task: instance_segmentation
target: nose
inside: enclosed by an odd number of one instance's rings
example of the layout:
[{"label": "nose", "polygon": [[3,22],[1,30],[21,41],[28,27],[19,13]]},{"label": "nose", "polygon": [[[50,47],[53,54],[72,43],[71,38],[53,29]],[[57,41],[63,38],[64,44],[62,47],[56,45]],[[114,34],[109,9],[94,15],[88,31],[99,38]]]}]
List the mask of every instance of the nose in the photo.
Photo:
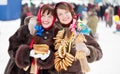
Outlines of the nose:
[{"label": "nose", "polygon": [[67,16],[65,15],[64,13],[62,16],[63,18]]},{"label": "nose", "polygon": [[65,14],[62,14],[63,19],[65,16]]},{"label": "nose", "polygon": [[44,21],[48,21],[48,17],[44,17]]}]

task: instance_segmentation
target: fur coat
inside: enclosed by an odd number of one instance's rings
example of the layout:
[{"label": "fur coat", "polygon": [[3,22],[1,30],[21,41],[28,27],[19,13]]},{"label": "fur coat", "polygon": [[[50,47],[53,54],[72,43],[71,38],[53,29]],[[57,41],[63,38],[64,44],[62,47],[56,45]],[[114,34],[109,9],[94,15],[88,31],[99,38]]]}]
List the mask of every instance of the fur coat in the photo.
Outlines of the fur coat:
[{"label": "fur coat", "polygon": [[[34,28],[33,26],[37,24],[31,22],[30,24],[30,19],[32,19],[32,17],[27,17],[25,20],[25,25],[21,26],[15,33],[15,34],[10,37],[9,40],[9,46],[8,51],[10,58],[6,67],[4,74],[30,74],[30,71],[31,63],[33,59],[29,54],[30,54],[30,49],[31,51],[30,45],[33,38],[33,36],[35,32]],[[48,43],[46,43],[50,45],[50,56],[46,59],[44,61],[40,59],[38,59],[37,63],[38,67],[39,65],[44,67],[44,69],[40,69],[39,72],[41,74],[49,74],[48,71],[49,71],[48,68],[52,67],[54,63],[54,51],[53,53],[54,48],[53,45],[52,40],[47,40],[50,41],[51,41],[51,45],[49,42]],[[43,42],[41,43],[45,43],[47,42],[46,39],[43,38],[46,36],[49,38],[47,39],[51,39],[53,38],[50,38],[54,36],[54,28],[51,28],[53,29],[49,29],[51,30],[47,32],[46,31],[43,33],[43,37],[38,39],[41,41]],[[26,66],[30,66],[27,71],[23,70],[23,68],[28,67]],[[36,20],[31,20],[34,21]],[[51,34],[52,32],[53,34]]]},{"label": "fur coat", "polygon": [[[86,56],[88,63],[93,63],[91,62],[97,61],[101,59],[103,55],[102,51],[99,45],[94,38],[92,34],[92,33],[89,35],[84,35],[87,41],[86,43],[85,41],[85,43],[87,47],[90,51],[90,55],[88,56]],[[53,69],[52,72],[53,70],[52,74],[85,74],[81,71],[81,67],[79,61],[77,60],[78,61],[73,61],[72,66],[67,68],[69,69],[67,71],[63,70],[59,72],[58,72]],[[72,48],[70,52],[74,57],[76,52],[75,48]],[[60,31],[62,29],[66,27],[63,27],[59,24],[61,23],[56,23],[57,24],[56,27],[57,25]]]}]

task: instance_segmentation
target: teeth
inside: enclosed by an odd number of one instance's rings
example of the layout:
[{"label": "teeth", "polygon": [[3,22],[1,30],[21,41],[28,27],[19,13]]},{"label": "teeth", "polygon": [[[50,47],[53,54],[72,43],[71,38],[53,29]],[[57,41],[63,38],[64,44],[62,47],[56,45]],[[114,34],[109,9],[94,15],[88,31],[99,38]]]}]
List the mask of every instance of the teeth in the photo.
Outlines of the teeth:
[{"label": "teeth", "polygon": [[63,19],[63,21],[66,21],[68,19]]},{"label": "teeth", "polygon": [[48,24],[50,22],[43,22],[44,24]]}]

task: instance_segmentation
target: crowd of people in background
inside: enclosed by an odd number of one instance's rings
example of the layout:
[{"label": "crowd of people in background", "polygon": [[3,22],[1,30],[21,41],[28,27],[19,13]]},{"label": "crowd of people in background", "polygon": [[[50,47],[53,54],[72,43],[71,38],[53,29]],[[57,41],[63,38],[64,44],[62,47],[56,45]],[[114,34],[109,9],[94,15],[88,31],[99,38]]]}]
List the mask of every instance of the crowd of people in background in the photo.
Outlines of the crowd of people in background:
[{"label": "crowd of people in background", "polygon": [[[101,20],[106,22],[106,27],[107,27],[111,28],[113,24],[114,21],[113,18],[114,15],[118,15],[120,18],[120,6],[114,6],[110,4],[105,4],[101,5],[96,3],[92,4],[90,4],[90,3],[86,5],[87,4],[79,4],[71,3],[73,6],[75,12],[79,17],[82,21],[86,21],[87,24],[91,29],[94,35],[96,35],[96,32],[98,21]],[[31,3],[31,6],[27,6],[29,5],[26,3],[22,5],[21,14],[21,24],[19,25],[23,25],[25,17],[32,15],[35,15],[36,17],[39,7],[40,9],[40,5],[41,7],[43,3],[41,2],[39,6],[37,8],[35,4]],[[54,6],[55,4],[56,3],[51,4]],[[93,17],[95,19],[89,19]],[[92,21],[92,23],[88,22],[91,21]],[[91,15],[89,14],[92,13]]]}]

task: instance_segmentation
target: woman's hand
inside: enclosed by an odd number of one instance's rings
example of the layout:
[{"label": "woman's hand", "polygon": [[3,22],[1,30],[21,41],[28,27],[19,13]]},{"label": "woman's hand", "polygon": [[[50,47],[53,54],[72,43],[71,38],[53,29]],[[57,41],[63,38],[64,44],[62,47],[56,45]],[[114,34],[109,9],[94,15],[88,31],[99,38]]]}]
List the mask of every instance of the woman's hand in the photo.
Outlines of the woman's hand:
[{"label": "woman's hand", "polygon": [[90,55],[90,51],[85,44],[86,43],[79,42],[81,43],[77,43],[75,46],[76,50],[81,50],[85,51],[87,56]]},{"label": "woman's hand", "polygon": [[50,50],[48,50],[48,53],[42,54],[35,53],[34,49],[33,48],[30,52],[30,56],[36,58],[41,58],[41,60],[44,60],[49,57],[50,53]]}]

